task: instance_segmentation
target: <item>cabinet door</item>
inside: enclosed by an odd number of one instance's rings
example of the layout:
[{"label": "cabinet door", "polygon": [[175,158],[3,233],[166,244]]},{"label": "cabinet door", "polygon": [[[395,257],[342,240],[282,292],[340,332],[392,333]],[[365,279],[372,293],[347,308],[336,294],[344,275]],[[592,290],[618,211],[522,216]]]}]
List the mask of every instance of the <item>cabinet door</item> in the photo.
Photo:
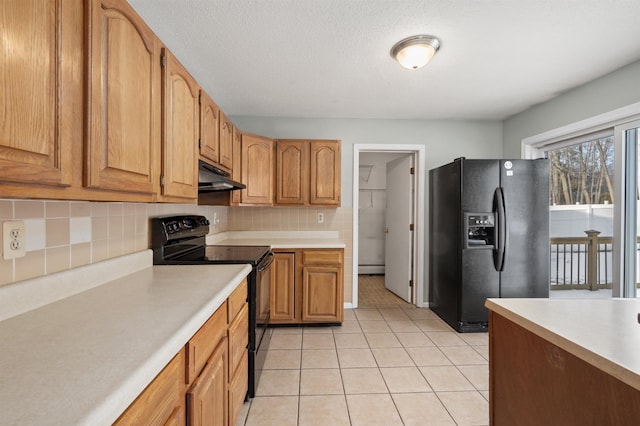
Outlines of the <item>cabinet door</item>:
[{"label": "cabinet door", "polygon": [[343,312],[343,298],[342,267],[338,266],[303,266],[302,271],[302,295],[301,318],[303,322],[342,322]]},{"label": "cabinet door", "polygon": [[309,204],[314,205],[340,206],[341,176],[341,145],[340,141],[326,141],[318,140],[316,141],[311,141],[310,192]]},{"label": "cabinet door", "polygon": [[210,97],[202,90],[200,92],[200,142],[199,144],[200,156],[217,164],[220,162],[220,109]]},{"label": "cabinet door", "polygon": [[221,113],[220,136],[220,155],[219,164],[228,171],[231,171],[233,167],[233,124],[224,113]]},{"label": "cabinet door", "polygon": [[248,389],[248,355],[246,351],[244,356],[234,375],[230,380],[229,387],[229,409],[228,407],[229,423],[230,426],[235,426],[243,405]]},{"label": "cabinet door", "polygon": [[[0,181],[56,186],[68,186],[72,184],[73,174],[72,170],[74,159],[79,165],[80,158],[73,158],[74,144],[79,144],[77,152],[81,157],[83,100],[83,6],[81,1],[3,0],[0,4],[0,17],[3,48],[0,54]],[[23,196],[28,194],[23,187]]]},{"label": "cabinet door", "polygon": [[276,141],[276,147],[275,151],[276,159],[276,180],[275,203],[282,205],[303,205],[308,204],[309,196],[309,141],[291,141]]},{"label": "cabinet door", "polygon": [[162,51],[163,75],[163,145],[162,168],[162,196],[192,199],[197,198],[197,148],[199,134],[198,99],[199,88],[196,82],[186,70],[167,49],[163,47]]},{"label": "cabinet door", "polygon": [[[234,126],[233,129],[232,156],[232,177],[234,181],[242,182],[242,164],[241,160],[242,152],[242,132]],[[231,191],[230,200],[230,204],[236,206],[241,203],[241,196],[242,192],[239,190]]]},{"label": "cabinet door", "polygon": [[187,393],[187,415],[188,425],[193,426],[227,426],[227,403],[227,342],[225,337],[219,344],[211,356],[201,374],[196,380]]},{"label": "cabinet door", "polygon": [[242,133],[242,153],[241,157],[242,167],[242,181],[247,187],[241,191],[242,204],[267,205],[272,205],[273,201],[273,140],[259,136]]},{"label": "cabinet door", "polygon": [[270,321],[274,323],[282,323],[293,322],[295,319],[295,252],[274,252],[274,260],[271,267],[271,271],[270,312],[271,312]]},{"label": "cabinet door", "polygon": [[89,46],[90,65],[89,112],[89,126],[86,168],[86,185],[90,187],[151,194],[155,192],[157,182],[155,178],[157,144],[160,128],[160,49],[157,38],[130,6],[123,0],[93,0],[90,4],[91,20]]},{"label": "cabinet door", "polygon": [[180,351],[127,409],[113,425],[162,425],[185,424],[184,395],[184,382],[185,360],[184,351]]}]

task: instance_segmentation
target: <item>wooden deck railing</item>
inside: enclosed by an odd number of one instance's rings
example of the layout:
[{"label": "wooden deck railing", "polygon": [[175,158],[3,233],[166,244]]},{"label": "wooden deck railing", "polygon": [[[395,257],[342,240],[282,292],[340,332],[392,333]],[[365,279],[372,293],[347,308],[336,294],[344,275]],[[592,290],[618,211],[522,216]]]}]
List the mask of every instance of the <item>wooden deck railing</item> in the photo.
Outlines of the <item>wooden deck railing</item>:
[{"label": "wooden deck railing", "polygon": [[595,230],[589,230],[586,237],[562,237],[550,239],[551,290],[572,289],[586,289],[590,290],[605,289],[610,289],[612,282],[612,237],[599,237],[600,232]]}]

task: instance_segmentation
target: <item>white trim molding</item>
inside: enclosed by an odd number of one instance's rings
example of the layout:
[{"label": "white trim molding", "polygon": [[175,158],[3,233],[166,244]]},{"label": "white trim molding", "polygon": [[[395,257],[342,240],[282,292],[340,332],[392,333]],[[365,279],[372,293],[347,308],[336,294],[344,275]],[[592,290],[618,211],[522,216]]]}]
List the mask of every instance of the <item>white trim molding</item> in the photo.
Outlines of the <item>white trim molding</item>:
[{"label": "white trim molding", "polygon": [[629,121],[633,121],[640,118],[640,102],[626,106],[595,116],[551,130],[522,139],[521,144],[521,158],[526,159],[542,158],[542,152],[540,148],[546,145],[562,140],[571,138],[588,133],[596,132]]},{"label": "white trim molding", "polygon": [[527,159],[544,158],[544,147],[559,142],[580,137],[584,138],[592,135],[594,139],[602,136],[605,132],[614,135],[615,154],[614,187],[615,198],[613,224],[613,278],[612,293],[613,297],[621,297],[625,294],[623,287],[625,264],[629,259],[625,260],[625,217],[627,210],[625,203],[625,184],[627,172],[626,165],[627,161],[624,137],[624,131],[631,126],[637,126],[636,122],[640,119],[640,102],[633,104],[535,135],[521,140],[521,157]]},{"label": "white trim molding", "polygon": [[359,155],[363,152],[406,153],[415,155],[416,197],[416,203],[414,215],[415,219],[415,241],[414,260],[416,280],[414,291],[414,301],[416,306],[423,307],[429,305],[424,300],[425,280],[424,282],[425,226],[425,207],[426,181],[426,147],[422,145],[400,144],[353,144],[353,161],[353,227],[352,244],[353,252],[352,293],[352,308],[358,308],[358,237],[359,175]]}]

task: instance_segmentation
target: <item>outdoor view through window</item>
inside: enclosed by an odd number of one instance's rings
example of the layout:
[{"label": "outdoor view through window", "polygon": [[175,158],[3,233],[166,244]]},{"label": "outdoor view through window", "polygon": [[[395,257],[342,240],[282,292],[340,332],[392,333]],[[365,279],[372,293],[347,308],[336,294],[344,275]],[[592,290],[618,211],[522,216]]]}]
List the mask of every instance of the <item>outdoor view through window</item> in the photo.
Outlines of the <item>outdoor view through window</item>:
[{"label": "outdoor view through window", "polygon": [[613,259],[612,255],[613,237],[614,169],[614,137],[612,135],[567,146],[553,147],[545,153],[550,162],[550,240],[551,245],[550,266],[550,297],[611,297],[611,287],[613,279]]}]

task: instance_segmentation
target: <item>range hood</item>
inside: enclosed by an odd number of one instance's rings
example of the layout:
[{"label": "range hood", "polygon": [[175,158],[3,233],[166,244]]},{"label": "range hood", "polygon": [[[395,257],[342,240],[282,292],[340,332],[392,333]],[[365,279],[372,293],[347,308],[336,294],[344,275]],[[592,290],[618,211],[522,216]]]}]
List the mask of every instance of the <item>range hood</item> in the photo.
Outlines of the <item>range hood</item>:
[{"label": "range hood", "polygon": [[228,191],[247,188],[244,184],[235,181],[231,179],[229,173],[203,161],[199,160],[198,192]]}]

